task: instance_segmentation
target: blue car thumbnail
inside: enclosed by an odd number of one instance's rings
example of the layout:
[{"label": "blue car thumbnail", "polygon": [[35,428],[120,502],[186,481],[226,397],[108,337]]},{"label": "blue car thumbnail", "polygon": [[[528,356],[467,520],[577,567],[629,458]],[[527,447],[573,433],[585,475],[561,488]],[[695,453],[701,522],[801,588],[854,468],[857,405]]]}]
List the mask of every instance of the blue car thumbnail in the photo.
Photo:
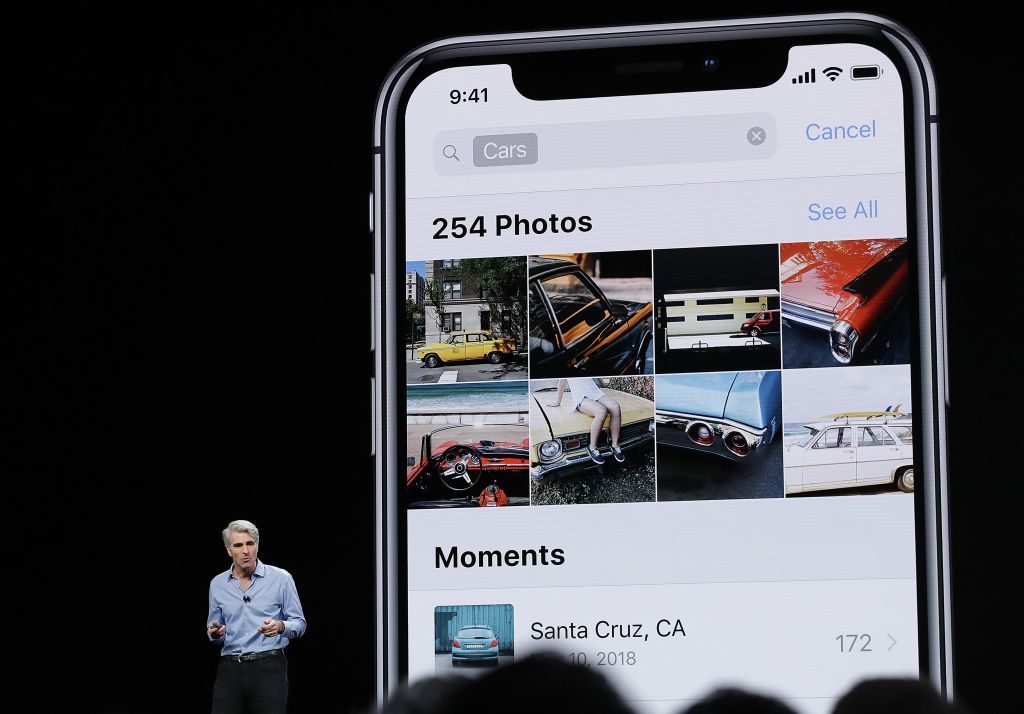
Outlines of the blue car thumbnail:
[{"label": "blue car thumbnail", "polygon": [[772,442],[781,423],[781,373],[776,371],[687,374],[658,376],[656,383],[656,403],[657,443],[709,453],[735,461],[751,461],[763,454],[766,446]]},{"label": "blue car thumbnail", "polygon": [[452,641],[452,666],[456,666],[461,662],[484,661],[497,665],[498,661],[499,642],[494,632],[490,627],[483,625],[469,625],[459,629]]}]

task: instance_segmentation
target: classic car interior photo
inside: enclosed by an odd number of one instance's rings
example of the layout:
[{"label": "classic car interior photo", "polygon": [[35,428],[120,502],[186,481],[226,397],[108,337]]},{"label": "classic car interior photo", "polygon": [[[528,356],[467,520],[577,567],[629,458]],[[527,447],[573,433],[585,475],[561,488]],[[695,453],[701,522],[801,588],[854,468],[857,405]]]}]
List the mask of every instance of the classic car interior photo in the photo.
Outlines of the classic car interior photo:
[{"label": "classic car interior photo", "polygon": [[409,454],[407,461],[406,496],[409,508],[491,507],[529,504],[528,462],[529,454],[528,427],[524,425],[505,424],[493,425],[458,425],[435,426],[421,436],[419,454]]}]

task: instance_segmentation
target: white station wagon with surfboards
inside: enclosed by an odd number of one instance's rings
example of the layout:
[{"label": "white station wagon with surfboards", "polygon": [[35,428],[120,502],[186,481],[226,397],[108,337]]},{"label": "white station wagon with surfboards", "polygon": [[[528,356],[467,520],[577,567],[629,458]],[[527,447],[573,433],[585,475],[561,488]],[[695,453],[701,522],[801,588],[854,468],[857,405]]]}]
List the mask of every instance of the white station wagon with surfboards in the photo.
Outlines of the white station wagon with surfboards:
[{"label": "white station wagon with surfboards", "polygon": [[913,428],[911,417],[900,411],[900,404],[875,412],[847,412],[822,416],[822,420],[802,425],[808,432],[785,449],[785,491],[786,495],[810,491],[892,483],[901,491],[909,493],[914,491]]}]

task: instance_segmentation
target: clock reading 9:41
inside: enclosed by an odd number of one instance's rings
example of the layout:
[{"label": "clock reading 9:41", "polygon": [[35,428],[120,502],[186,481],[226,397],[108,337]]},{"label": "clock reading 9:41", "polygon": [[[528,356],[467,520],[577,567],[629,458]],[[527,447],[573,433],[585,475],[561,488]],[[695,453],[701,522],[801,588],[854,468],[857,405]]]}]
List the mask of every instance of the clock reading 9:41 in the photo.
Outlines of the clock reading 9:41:
[{"label": "clock reading 9:41", "polygon": [[456,104],[468,102],[478,103],[479,102],[487,102],[488,88],[475,88],[468,90],[462,90],[454,89],[450,91],[449,95],[451,104]]}]

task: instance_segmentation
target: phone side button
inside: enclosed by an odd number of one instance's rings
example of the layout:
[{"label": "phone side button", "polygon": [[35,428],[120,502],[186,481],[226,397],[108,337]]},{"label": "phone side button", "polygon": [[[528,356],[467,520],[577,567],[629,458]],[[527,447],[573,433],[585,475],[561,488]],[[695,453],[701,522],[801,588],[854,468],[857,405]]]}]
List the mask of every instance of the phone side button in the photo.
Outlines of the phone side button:
[{"label": "phone side button", "polygon": [[947,297],[947,280],[944,274],[941,280],[941,302],[940,306],[941,314],[941,324],[942,328],[941,332],[943,363],[943,375],[946,407],[949,408],[950,404],[950,389],[949,374],[950,370],[949,357],[949,344],[948,327],[949,315]]},{"label": "phone side button", "polygon": [[375,377],[370,377],[371,397],[371,419],[372,417],[370,435],[371,439],[370,450],[371,456],[375,456],[375,445],[377,436],[376,407],[376,392]]},{"label": "phone side button", "polygon": [[[370,298],[369,302],[370,312],[369,316],[370,336],[369,342],[371,355],[375,350],[375,331],[376,315],[375,302],[376,298],[375,285],[375,273],[370,272]],[[373,363],[371,359],[371,370],[373,370]]]},{"label": "phone side button", "polygon": [[372,191],[369,194],[369,230],[371,234],[374,232],[374,195]]}]

